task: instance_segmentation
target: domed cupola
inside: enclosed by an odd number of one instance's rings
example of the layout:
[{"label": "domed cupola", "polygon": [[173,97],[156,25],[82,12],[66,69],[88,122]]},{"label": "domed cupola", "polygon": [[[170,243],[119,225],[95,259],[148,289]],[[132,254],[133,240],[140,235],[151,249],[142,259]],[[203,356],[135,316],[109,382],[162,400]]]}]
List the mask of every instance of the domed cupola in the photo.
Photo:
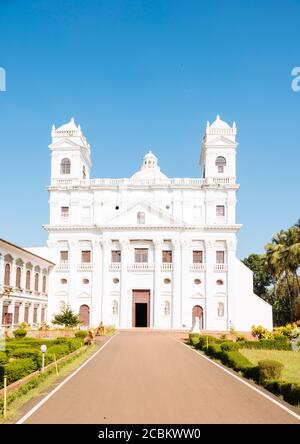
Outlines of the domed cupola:
[{"label": "domed cupola", "polygon": [[142,166],[141,167],[139,171],[134,174],[131,178],[132,179],[136,181],[151,180],[159,180],[157,181],[165,180],[163,181],[168,180],[168,177],[160,171],[157,158],[150,150],[144,157]]}]

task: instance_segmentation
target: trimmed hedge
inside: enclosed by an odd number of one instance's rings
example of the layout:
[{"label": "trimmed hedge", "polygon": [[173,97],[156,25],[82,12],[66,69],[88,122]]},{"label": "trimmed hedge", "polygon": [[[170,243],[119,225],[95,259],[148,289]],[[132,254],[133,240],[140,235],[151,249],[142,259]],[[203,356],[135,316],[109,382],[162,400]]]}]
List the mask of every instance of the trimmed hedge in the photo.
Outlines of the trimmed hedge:
[{"label": "trimmed hedge", "polygon": [[207,345],[216,344],[220,344],[224,342],[224,341],[209,335],[199,335],[199,340],[197,344],[196,343],[196,348],[200,350],[205,350],[207,347]]},{"label": "trimmed hedge", "polygon": [[251,370],[255,367],[249,360],[238,351],[223,351],[221,357],[222,362],[226,365],[232,368],[237,371],[241,371],[244,372]]},{"label": "trimmed hedge", "polygon": [[2,366],[0,366],[0,387],[3,388],[3,376],[6,375],[7,377],[7,384],[10,384],[30,374],[37,370],[37,366],[36,362],[29,358],[19,359],[17,360]]},{"label": "trimmed hedge", "polygon": [[28,358],[32,359],[36,364],[37,368],[41,368],[42,357],[41,356],[41,352],[36,349],[30,348],[18,348],[20,349],[15,349],[11,352],[10,357],[17,358],[21,359]]},{"label": "trimmed hedge", "polygon": [[56,358],[57,359],[58,359],[70,353],[70,350],[68,345],[66,344],[61,344],[59,345],[54,345],[48,348],[45,354],[45,356],[49,357],[50,356],[55,354]]},{"label": "trimmed hedge", "polygon": [[220,346],[223,351],[235,351],[239,350],[240,347],[238,342],[223,342]]},{"label": "trimmed hedge", "polygon": [[259,380],[262,384],[263,383],[268,380],[275,380],[280,379],[284,366],[282,363],[275,360],[265,359],[267,360],[262,360],[258,362],[259,374]]},{"label": "trimmed hedge", "polygon": [[206,346],[204,350],[206,355],[213,357],[217,359],[222,359],[222,350],[220,344],[210,344],[206,349]]},{"label": "trimmed hedge", "polygon": [[273,350],[271,349],[281,350],[285,350],[289,351],[293,349],[292,348],[291,343],[281,340],[273,340],[261,339],[263,340],[253,341],[240,341],[239,344],[239,348],[256,349],[266,349]]},{"label": "trimmed hedge", "polygon": [[285,401],[288,402],[293,405],[297,405],[300,404],[300,383],[293,382],[279,381],[269,381],[271,380],[264,382],[264,387],[268,390],[274,394],[278,396],[282,396]]},{"label": "trimmed hedge", "polygon": [[198,344],[200,336],[200,334],[196,333],[190,333],[189,336],[189,342],[192,346],[196,346]]},{"label": "trimmed hedge", "polygon": [[75,336],[76,338],[80,338],[84,339],[88,334],[88,331],[86,330],[80,330],[75,332]]},{"label": "trimmed hedge", "polygon": [[27,330],[25,329],[19,328],[13,331],[13,335],[14,335],[16,339],[22,338],[26,337],[27,333]]},{"label": "trimmed hedge", "polygon": [[0,365],[3,365],[7,363],[8,361],[8,357],[6,353],[1,351],[0,352]]}]

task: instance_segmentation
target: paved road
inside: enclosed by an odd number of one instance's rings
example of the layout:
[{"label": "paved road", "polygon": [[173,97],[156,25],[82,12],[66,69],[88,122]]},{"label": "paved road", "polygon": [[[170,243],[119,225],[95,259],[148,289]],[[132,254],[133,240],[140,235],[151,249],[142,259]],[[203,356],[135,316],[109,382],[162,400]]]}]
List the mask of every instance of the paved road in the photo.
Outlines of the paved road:
[{"label": "paved road", "polygon": [[71,379],[31,416],[27,419],[26,423],[187,423],[300,423],[296,418],[219,368],[175,340],[175,336],[171,334],[139,331],[137,332],[122,332],[113,338],[102,351]]}]

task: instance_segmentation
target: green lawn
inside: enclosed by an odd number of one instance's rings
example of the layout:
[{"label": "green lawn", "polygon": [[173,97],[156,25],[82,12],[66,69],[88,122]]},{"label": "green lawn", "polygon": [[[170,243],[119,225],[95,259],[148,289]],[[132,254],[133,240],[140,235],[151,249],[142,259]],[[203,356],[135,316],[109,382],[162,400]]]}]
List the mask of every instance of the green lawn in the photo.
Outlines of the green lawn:
[{"label": "green lawn", "polygon": [[255,365],[261,360],[270,359],[275,360],[281,362],[284,366],[281,379],[291,382],[300,382],[300,351],[267,350],[241,349],[239,351]]}]

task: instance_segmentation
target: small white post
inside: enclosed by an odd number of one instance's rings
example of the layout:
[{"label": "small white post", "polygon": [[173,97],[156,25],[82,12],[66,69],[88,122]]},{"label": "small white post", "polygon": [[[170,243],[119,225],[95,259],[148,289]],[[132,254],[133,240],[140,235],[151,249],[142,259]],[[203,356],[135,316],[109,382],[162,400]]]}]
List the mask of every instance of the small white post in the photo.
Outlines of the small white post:
[{"label": "small white post", "polygon": [[47,350],[47,346],[45,345],[41,345],[40,349],[42,353],[42,367],[41,371],[44,372],[45,362],[45,353]]}]

